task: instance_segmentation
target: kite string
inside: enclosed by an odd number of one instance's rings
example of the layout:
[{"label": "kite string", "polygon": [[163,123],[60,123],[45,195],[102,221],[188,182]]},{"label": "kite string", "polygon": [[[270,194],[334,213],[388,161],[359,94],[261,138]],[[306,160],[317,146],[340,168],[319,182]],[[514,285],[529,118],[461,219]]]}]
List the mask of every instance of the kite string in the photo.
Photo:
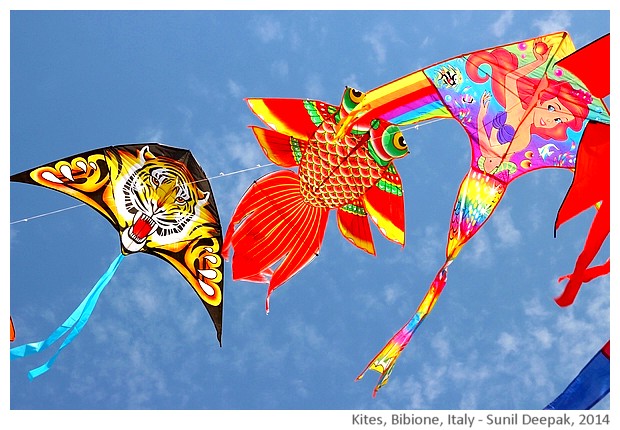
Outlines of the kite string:
[{"label": "kite string", "polygon": [[[268,163],[266,164],[258,164],[255,166],[227,173],[220,172],[219,175],[214,176],[210,177],[200,180],[193,182],[197,183],[222,177],[230,176],[261,168],[267,167],[275,165],[274,163]],[[34,219],[43,217],[84,206],[86,206],[85,202],[68,207],[33,216],[10,222],[10,226],[11,225],[23,222],[27,222]]]},{"label": "kite string", "polygon": [[[231,176],[261,168],[273,166],[276,164],[272,163],[268,163],[266,164],[258,164],[255,166],[226,173],[221,172],[217,175],[193,182],[197,183],[223,177]],[[83,203],[33,216],[10,222],[10,225],[12,225],[51,215],[84,206],[87,204]],[[401,126],[401,130],[407,130],[414,129],[416,130],[420,127],[445,119],[446,118],[437,118],[435,119],[426,121],[422,123],[418,123],[405,127]]]},{"label": "kite string", "polygon": [[46,213],[38,215],[11,222],[11,225],[22,222],[26,222],[30,220],[54,214],[68,210],[83,206],[85,206],[84,202],[83,204],[79,204],[65,208],[56,210]]}]

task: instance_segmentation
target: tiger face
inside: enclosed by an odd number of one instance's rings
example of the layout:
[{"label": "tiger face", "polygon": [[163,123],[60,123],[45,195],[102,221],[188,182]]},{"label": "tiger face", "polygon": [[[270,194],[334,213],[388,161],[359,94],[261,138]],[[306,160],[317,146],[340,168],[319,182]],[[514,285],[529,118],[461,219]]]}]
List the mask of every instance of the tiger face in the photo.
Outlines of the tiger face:
[{"label": "tiger face", "polygon": [[146,146],[140,153],[140,162],[138,167],[127,174],[125,181],[120,183],[120,193],[116,193],[117,207],[125,213],[125,219],[128,224],[121,232],[121,242],[125,252],[137,252],[143,249],[148,239],[150,246],[160,246],[176,242],[186,237],[189,229],[200,214],[200,207],[208,200],[209,195],[200,191],[193,182],[190,175],[182,164],[172,159],[153,158]]},{"label": "tiger face", "polygon": [[[11,180],[37,184],[70,195],[92,207],[105,217],[120,233],[122,254],[145,252],[161,258],[175,267],[190,284],[209,310],[217,329],[221,334],[221,317],[223,274],[223,261],[221,257],[221,227],[214,198],[210,194],[208,180],[188,151],[170,147],[165,148],[153,143],[150,150],[148,145],[136,144],[104,148],[61,159],[11,177]],[[202,179],[198,179],[191,172],[195,172]]]}]

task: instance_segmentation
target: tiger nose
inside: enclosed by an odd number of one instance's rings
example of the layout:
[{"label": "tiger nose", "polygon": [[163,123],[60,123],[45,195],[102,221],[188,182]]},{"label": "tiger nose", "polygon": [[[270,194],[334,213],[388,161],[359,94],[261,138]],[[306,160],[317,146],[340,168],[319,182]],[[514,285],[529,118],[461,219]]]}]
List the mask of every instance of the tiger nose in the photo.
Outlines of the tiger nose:
[{"label": "tiger nose", "polygon": [[175,198],[176,191],[174,185],[170,185],[166,186],[165,184],[156,189],[156,200],[153,202],[156,208],[160,208]]}]

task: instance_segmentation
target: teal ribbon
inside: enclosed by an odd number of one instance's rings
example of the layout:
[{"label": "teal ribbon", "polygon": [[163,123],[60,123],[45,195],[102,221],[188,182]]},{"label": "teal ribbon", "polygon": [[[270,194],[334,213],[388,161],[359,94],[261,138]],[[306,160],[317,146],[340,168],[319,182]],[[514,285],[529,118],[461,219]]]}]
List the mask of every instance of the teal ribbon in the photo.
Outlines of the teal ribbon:
[{"label": "teal ribbon", "polygon": [[63,324],[56,329],[48,338],[42,341],[26,344],[11,348],[10,353],[11,360],[26,357],[45,350],[53,344],[70,330],[71,331],[59,348],[57,352],[45,363],[39,367],[32,370],[27,374],[31,381],[35,378],[48,371],[56,360],[60,352],[73,341],[83,328],[92,314],[100,295],[111,279],[124,257],[121,253],[112,263],[89,293]]}]

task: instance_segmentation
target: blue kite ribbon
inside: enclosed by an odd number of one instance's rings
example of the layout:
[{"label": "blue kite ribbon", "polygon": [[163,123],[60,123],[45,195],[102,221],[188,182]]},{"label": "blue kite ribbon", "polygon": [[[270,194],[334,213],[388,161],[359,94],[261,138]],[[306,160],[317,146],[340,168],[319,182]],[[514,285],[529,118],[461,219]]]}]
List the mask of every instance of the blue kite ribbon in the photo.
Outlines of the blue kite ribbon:
[{"label": "blue kite ribbon", "polygon": [[587,364],[559,396],[552,402],[543,409],[548,410],[589,410],[610,392],[610,342],[608,341],[601,350],[596,353]]},{"label": "blue kite ribbon", "polygon": [[96,305],[98,298],[116,271],[120,263],[125,256],[121,253],[112,263],[89,293],[63,324],[56,329],[48,338],[42,341],[26,344],[11,348],[10,353],[11,360],[28,356],[45,350],[70,330],[71,332],[61,345],[56,353],[45,363],[39,367],[32,370],[28,373],[29,380],[32,380],[49,370],[64,347],[70,344],[80,332],[87,322],[91,315]]}]

